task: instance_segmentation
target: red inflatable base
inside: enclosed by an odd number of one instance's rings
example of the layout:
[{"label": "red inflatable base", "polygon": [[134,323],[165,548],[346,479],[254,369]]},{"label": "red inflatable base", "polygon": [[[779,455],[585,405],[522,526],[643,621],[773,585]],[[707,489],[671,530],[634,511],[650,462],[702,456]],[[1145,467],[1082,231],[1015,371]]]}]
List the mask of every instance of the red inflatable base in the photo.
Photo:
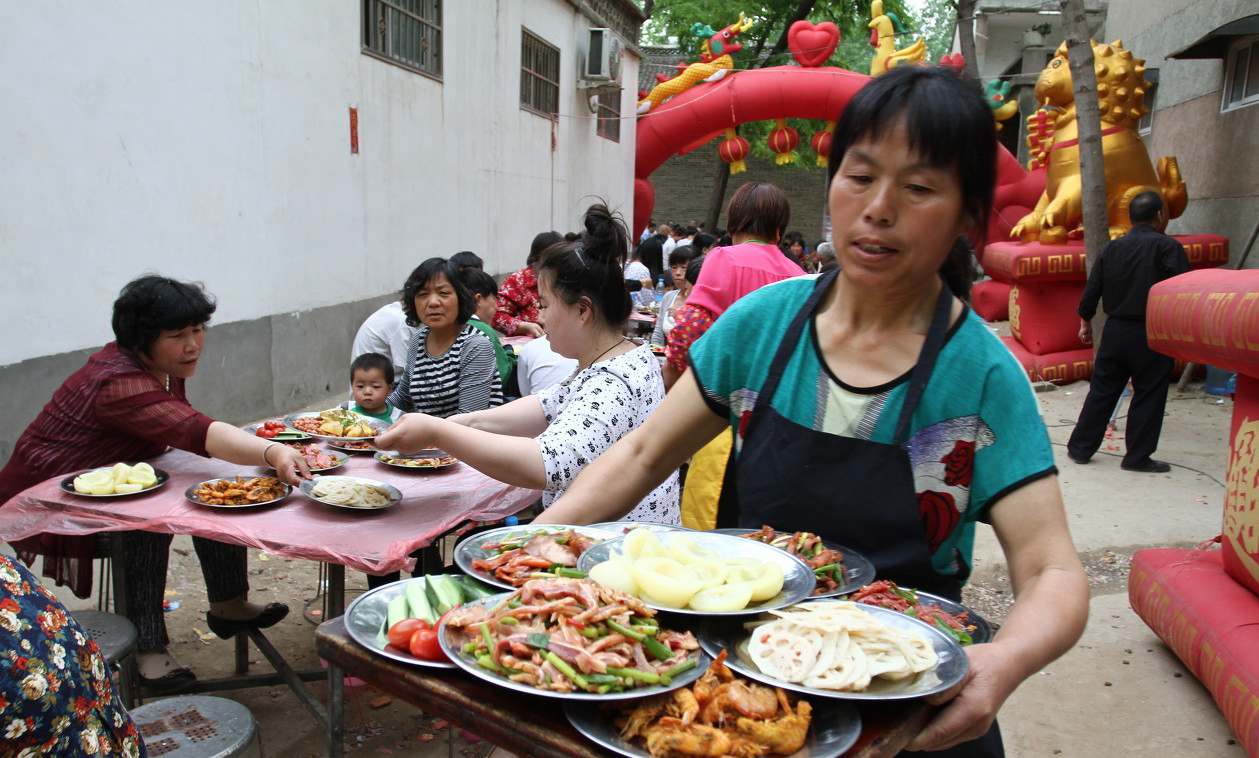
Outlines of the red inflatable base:
[{"label": "red inflatable base", "polygon": [[1002,341],[1022,366],[1032,381],[1047,381],[1064,384],[1080,380],[1086,380],[1091,376],[1094,358],[1093,350],[1089,348],[1056,352],[1043,355],[1033,354],[1014,338],[1006,336],[1002,337]]},{"label": "red inflatable base", "polygon": [[1245,750],[1252,756],[1259,754],[1259,599],[1224,573],[1219,551],[1201,551],[1173,548],[1139,550],[1133,557],[1128,584],[1130,602],[1134,611],[1176,654],[1209,691]]},{"label": "red inflatable base", "polygon": [[[1077,282],[1082,283],[1086,280],[1085,253],[1083,240],[1058,244],[1026,243],[1011,241],[992,242],[984,247],[982,262],[985,272],[995,280],[1016,284],[1028,283]],[[1229,255],[1228,238],[1213,234],[1172,235],[1184,246],[1192,268],[1197,269],[1217,267],[1227,263]]]},{"label": "red inflatable base", "polygon": [[1049,283],[1022,282],[1012,287],[1009,299],[1009,317],[1011,332],[1027,350],[1036,355],[1046,355],[1083,349],[1087,347],[1079,338],[1080,323],[1076,310],[1082,295],[1083,286],[1073,282]]},{"label": "red inflatable base", "polygon": [[992,322],[1008,320],[1009,314],[1009,294],[1012,287],[1007,283],[994,280],[985,280],[974,285],[971,294],[971,306],[976,313],[987,321]]}]

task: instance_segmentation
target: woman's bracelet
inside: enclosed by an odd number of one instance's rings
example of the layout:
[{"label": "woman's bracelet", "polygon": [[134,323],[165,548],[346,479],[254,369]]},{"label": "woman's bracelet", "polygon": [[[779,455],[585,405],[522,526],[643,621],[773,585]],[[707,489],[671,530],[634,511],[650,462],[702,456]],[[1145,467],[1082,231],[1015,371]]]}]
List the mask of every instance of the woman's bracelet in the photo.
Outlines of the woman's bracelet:
[{"label": "woman's bracelet", "polygon": [[265,447],[262,455],[265,466],[275,468],[269,461],[268,456],[269,451],[275,446],[281,444],[277,442],[272,442]]}]

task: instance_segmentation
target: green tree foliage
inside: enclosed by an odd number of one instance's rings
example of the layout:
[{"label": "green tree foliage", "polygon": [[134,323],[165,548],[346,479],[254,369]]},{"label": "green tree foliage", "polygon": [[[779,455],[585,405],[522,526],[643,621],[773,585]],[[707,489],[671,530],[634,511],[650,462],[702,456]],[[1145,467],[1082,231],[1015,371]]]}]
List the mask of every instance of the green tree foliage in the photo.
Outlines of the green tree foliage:
[{"label": "green tree foliage", "polygon": [[[643,8],[651,13],[642,30],[642,43],[649,45],[676,45],[689,62],[697,59],[701,45],[709,37],[693,34],[692,27],[698,22],[718,30],[738,20],[740,11],[753,22],[752,28],[738,37],[744,48],[733,55],[736,70],[793,64],[784,39],[790,23],[803,8],[807,19],[815,23],[833,21],[841,32],[841,41],[827,64],[863,73],[868,72],[874,49],[869,44],[870,1],[866,0],[752,0],[743,3],[726,0],[656,0]],[[948,43],[934,43],[933,37],[944,37],[943,22],[931,14],[943,13],[951,24],[955,16],[949,0],[925,0],[925,13],[915,13],[908,0],[884,0],[885,10],[897,14],[910,32],[903,39],[903,46],[920,36],[926,36],[933,61],[946,51]],[[774,122],[745,122],[738,131],[750,142],[753,160],[772,160],[773,156],[766,143]],[[813,154],[809,144],[810,137],[825,126],[825,122],[789,118],[787,123],[798,130],[800,137],[798,166],[815,167]],[[781,39],[783,43],[781,52],[774,53]],[[946,33],[951,43],[952,29],[950,25]]]}]

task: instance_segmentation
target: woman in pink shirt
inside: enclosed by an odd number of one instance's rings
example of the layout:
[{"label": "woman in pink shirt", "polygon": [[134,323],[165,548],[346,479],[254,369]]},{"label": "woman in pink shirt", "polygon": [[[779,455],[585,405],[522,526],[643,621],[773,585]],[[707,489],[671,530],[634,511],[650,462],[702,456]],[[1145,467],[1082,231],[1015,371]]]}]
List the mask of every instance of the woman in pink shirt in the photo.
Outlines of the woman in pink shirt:
[{"label": "woman in pink shirt", "polygon": [[729,306],[745,295],[767,284],[804,274],[803,270],[779,251],[778,243],[790,221],[789,199],[777,185],[760,182],[750,182],[739,187],[730,200],[727,210],[728,231],[734,244],[730,246],[713,248],[707,255],[698,281],[688,298],[686,306],[675,318],[675,326],[669,333],[666,352],[668,361],[664,369],[665,386],[670,387],[687,368],[687,350]]}]

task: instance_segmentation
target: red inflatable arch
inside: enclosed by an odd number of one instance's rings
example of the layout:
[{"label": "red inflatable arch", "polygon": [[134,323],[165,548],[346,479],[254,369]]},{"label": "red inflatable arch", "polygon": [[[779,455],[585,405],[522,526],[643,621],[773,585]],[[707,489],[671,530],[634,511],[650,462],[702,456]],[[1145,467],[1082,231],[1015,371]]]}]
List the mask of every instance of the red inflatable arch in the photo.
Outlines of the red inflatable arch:
[{"label": "red inflatable arch", "polygon": [[[717,82],[700,84],[674,97],[637,119],[637,136],[633,222],[636,232],[643,230],[650,219],[654,205],[654,189],[650,181],[651,174],[672,155],[717,136],[723,130],[745,122],[783,118],[837,120],[849,100],[871,77],[835,67],[780,66],[732,73]],[[997,194],[988,240],[1005,239],[1011,226],[1034,206],[1044,186],[1043,173],[1028,174],[1000,144]]]}]

